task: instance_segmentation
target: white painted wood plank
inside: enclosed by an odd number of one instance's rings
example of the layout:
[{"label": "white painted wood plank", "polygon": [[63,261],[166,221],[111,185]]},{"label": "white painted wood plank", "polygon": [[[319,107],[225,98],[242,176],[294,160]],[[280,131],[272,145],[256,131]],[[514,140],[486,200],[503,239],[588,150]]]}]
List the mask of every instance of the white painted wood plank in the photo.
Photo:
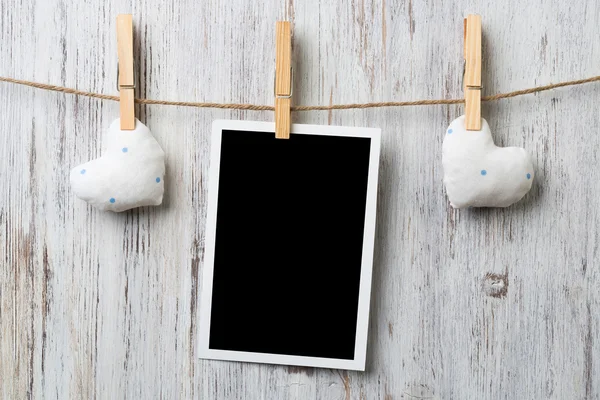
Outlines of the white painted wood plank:
[{"label": "white painted wood plank", "polygon": [[[486,104],[482,110],[498,143],[529,148],[537,169],[533,190],[521,203],[504,210],[452,211],[442,188],[441,145],[446,125],[463,111],[457,106],[295,113],[294,122],[381,127],[383,134],[377,234],[367,373],[198,360],[195,353],[199,285],[202,279],[210,123],[217,118],[272,120],[272,113],[140,106],[137,114],[149,125],[168,155],[165,205],[118,214],[99,213],[75,198],[68,185],[68,169],[101,153],[103,132],[118,115],[118,104],[0,84],[0,373],[0,398],[52,398],[373,399],[425,398],[600,399],[600,258],[599,119],[600,86],[594,84]],[[485,95],[598,74],[600,6],[596,1],[564,2],[558,0],[417,2],[307,1],[250,2],[215,0],[78,2],[9,0],[0,3],[0,75],[115,94],[116,66],[115,18],[118,13],[133,12],[141,96],[164,99],[271,104],[274,66],[274,27],[276,19],[287,18],[294,24],[295,105],[461,97],[462,17],[471,12],[483,14]]]}]

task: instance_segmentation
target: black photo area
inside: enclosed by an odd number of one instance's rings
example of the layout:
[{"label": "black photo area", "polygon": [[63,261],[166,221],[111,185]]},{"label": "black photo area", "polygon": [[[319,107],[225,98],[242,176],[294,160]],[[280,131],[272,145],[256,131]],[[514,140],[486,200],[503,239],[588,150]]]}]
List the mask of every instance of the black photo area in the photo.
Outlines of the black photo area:
[{"label": "black photo area", "polygon": [[222,134],[209,347],[213,349],[352,360],[354,356],[371,138],[292,134],[289,140],[275,139],[274,133],[224,130]]}]

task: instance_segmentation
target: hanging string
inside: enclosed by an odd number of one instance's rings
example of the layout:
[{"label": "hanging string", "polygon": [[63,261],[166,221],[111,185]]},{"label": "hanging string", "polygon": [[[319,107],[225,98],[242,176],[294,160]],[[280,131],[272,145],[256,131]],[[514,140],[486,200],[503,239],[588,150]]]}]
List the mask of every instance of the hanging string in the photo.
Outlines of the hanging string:
[{"label": "hanging string", "polygon": [[[353,109],[431,105],[444,105],[464,103],[464,99],[436,99],[432,100],[422,100],[393,102],[379,102],[344,104],[320,106],[293,106],[291,111],[319,111]],[[135,102],[139,104],[154,105],[165,105],[187,107],[265,111],[274,111],[274,106],[237,103],[221,103],[201,102],[171,101],[135,98]],[[482,97],[481,101],[492,101],[535,93],[563,87],[580,85],[600,81],[600,75],[584,79],[568,81],[488,96]],[[0,81],[52,91],[105,100],[119,101],[119,96],[107,95],[58,86],[4,77],[0,77]]]}]

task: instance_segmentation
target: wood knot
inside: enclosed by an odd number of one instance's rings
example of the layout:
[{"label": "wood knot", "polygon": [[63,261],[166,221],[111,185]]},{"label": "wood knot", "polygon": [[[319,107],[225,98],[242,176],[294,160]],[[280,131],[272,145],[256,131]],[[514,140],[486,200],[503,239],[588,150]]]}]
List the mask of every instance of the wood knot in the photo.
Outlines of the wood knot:
[{"label": "wood knot", "polygon": [[506,296],[508,288],[508,273],[502,274],[487,273],[484,278],[482,285],[484,293],[492,297],[498,298],[502,298]]}]

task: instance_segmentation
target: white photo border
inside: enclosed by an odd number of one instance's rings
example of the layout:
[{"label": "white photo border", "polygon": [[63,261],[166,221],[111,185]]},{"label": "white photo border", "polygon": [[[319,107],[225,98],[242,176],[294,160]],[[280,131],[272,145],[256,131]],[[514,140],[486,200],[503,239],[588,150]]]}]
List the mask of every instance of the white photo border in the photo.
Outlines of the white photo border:
[{"label": "white photo border", "polygon": [[375,231],[378,176],[381,139],[381,130],[377,128],[368,128],[298,124],[291,124],[291,134],[306,134],[332,136],[363,137],[371,139],[365,218],[357,319],[354,360],[288,355],[209,349],[209,341],[216,231],[221,144],[223,130],[259,132],[275,132],[275,124],[271,122],[263,122],[232,120],[215,120],[212,126],[208,199],[205,242],[205,256],[203,265],[202,288],[200,299],[200,312],[198,350],[199,358],[221,360],[317,367],[365,371],[372,275]]}]

